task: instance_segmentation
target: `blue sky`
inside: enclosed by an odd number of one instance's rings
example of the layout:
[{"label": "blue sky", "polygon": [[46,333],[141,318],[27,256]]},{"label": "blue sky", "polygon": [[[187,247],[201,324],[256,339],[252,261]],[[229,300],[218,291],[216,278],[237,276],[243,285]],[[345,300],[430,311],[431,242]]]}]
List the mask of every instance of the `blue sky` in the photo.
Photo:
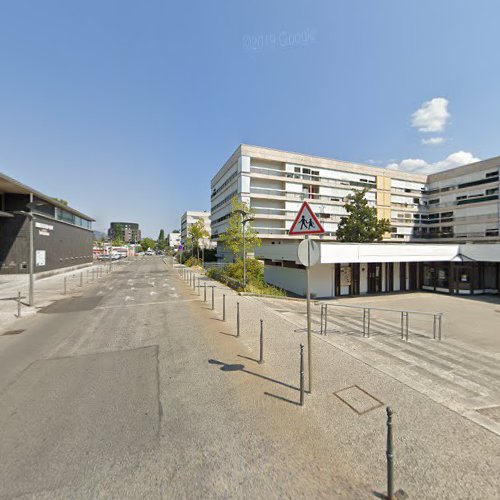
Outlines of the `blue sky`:
[{"label": "blue sky", "polygon": [[210,179],[240,142],[396,168],[432,171],[469,160],[499,155],[500,78],[498,25],[500,2],[494,1],[402,0],[201,2],[134,1],[0,0],[0,170],[47,194],[67,199],[72,206],[97,218],[96,229],[107,229],[110,220],[139,221],[145,235],[156,237],[161,227],[168,231],[178,228],[182,211],[210,209]]}]

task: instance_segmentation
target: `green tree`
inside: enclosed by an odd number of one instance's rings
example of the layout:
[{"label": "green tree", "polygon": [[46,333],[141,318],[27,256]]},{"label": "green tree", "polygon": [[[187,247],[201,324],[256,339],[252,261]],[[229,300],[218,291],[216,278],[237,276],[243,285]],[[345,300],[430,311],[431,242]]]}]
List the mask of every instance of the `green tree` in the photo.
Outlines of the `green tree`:
[{"label": "green tree", "polygon": [[156,246],[157,249],[162,251],[166,249],[167,243],[166,239],[165,241],[165,236],[164,229],[161,229],[159,234]]},{"label": "green tree", "polygon": [[156,244],[154,240],[146,237],[145,239],[144,237],[140,243],[140,244],[144,252],[148,250],[149,249],[154,249]]},{"label": "green tree", "polygon": [[[248,207],[246,203],[237,199],[237,197],[233,197],[231,204],[231,214],[228,221],[228,225],[225,232],[219,236],[219,241],[231,250],[235,256],[240,255],[243,260],[243,218],[247,219],[254,217],[254,211]],[[250,222],[245,223],[245,242],[247,252],[261,245],[261,240],[257,235],[256,231]],[[245,217],[240,211],[246,212]]]},{"label": "green tree", "polygon": [[68,201],[61,198],[53,198],[53,199],[62,204],[66,206],[68,206]]},{"label": "green tree", "polygon": [[347,196],[344,207],[348,213],[348,216],[342,218],[339,224],[336,235],[338,241],[362,243],[381,241],[385,232],[391,231],[391,222],[387,219],[378,219],[376,208],[369,206],[365,196],[368,189],[363,189]]},{"label": "green tree", "polygon": [[123,244],[123,230],[122,226],[118,224],[114,226],[113,231],[113,235],[112,244],[118,246]]},{"label": "green tree", "polygon": [[191,241],[192,249],[192,253],[196,250],[198,260],[200,257],[200,239],[208,238],[209,232],[205,228],[205,224],[203,220],[199,219],[196,223],[192,224],[188,229],[188,236]]}]

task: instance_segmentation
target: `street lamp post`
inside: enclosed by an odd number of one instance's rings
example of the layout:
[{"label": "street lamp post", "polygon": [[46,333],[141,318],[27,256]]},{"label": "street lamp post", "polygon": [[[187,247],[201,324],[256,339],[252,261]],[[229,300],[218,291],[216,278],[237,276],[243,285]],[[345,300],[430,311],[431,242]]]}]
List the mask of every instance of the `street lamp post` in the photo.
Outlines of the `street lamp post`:
[{"label": "street lamp post", "polygon": [[34,202],[33,195],[34,194],[30,193],[30,202],[26,205],[27,211],[18,211],[12,212],[19,215],[23,215],[29,217],[30,221],[29,228],[29,257],[28,261],[29,281],[28,302],[30,307],[34,307],[34,269],[35,265],[34,258],[34,215],[32,211],[34,207],[43,205],[43,202]]},{"label": "street lamp post", "polygon": [[254,217],[251,216],[250,213],[243,210],[236,210],[235,212],[242,215],[242,219],[241,224],[242,222],[243,242],[243,290],[247,289],[246,288],[246,224],[249,222],[254,220]]}]

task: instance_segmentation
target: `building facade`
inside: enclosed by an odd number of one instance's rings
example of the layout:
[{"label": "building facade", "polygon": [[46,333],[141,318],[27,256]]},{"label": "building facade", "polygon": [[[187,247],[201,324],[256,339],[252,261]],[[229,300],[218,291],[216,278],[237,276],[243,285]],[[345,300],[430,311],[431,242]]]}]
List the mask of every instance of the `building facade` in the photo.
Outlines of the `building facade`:
[{"label": "building facade", "polygon": [[346,196],[359,189],[368,189],[366,197],[370,206],[376,208],[378,217],[391,220],[392,230],[383,239],[390,242],[403,242],[433,240],[441,238],[445,241],[499,241],[500,203],[498,198],[500,157],[494,158],[431,175],[416,174],[253,146],[240,145],[213,178],[211,184],[212,239],[225,231],[231,208],[231,199],[235,196],[254,210],[256,218],[253,224],[263,242],[282,241],[299,238],[287,234],[303,200],[308,201],[326,231],[321,240],[334,241],[339,222],[346,214],[344,206]]},{"label": "building facade", "polygon": [[[61,268],[76,267],[93,263],[93,243],[92,218],[7,176],[0,174],[0,273],[9,274],[21,274],[29,272],[30,262],[32,260],[34,273],[50,272]],[[30,256],[30,247],[34,249]]]},{"label": "building facade", "polygon": [[167,244],[169,247],[176,248],[176,250],[181,243],[181,236],[180,232],[172,232],[167,234]]},{"label": "building facade", "polygon": [[[305,286],[304,269],[297,261],[297,245],[302,236],[290,236],[288,232],[303,201],[308,201],[325,229],[325,234],[318,237],[323,261],[311,271],[316,280],[316,295],[325,297],[423,289],[453,293],[497,293],[499,289],[500,219],[499,180],[500,156],[430,175],[408,173],[248,145],[240,145],[211,181],[212,237],[215,241],[225,230],[231,209],[231,199],[235,196],[249,205],[255,213],[253,225],[262,241],[262,247],[255,249],[255,256],[265,262],[265,278],[267,282],[301,295]],[[339,222],[346,214],[344,206],[346,196],[360,189],[367,189],[366,197],[370,206],[375,207],[379,218],[390,219],[392,230],[384,235],[384,245],[367,247],[379,251],[379,258],[373,255],[364,259],[350,255],[352,260],[339,260],[343,245],[334,241]],[[218,246],[218,259],[230,260],[233,255]],[[444,258],[439,257],[441,252],[447,252]]]},{"label": "building facade", "polygon": [[448,242],[486,241],[491,242],[499,241],[500,219],[499,180],[500,156],[490,159],[433,174],[428,176],[423,197],[423,202],[425,210],[421,213],[420,224],[414,228],[413,238],[418,239]]},{"label": "building facade", "polygon": [[[319,298],[326,298],[390,292],[423,290],[461,295],[498,294],[500,290],[500,243],[458,243],[422,244],[408,243],[397,245],[382,243],[371,243],[367,244],[319,242],[320,256],[319,263],[311,267],[310,285],[312,296]],[[297,251],[298,242],[285,242],[256,249],[256,255],[265,261],[265,278],[266,282],[301,296],[306,294],[306,269],[298,262]]]},{"label": "building facade", "polygon": [[200,220],[203,220],[204,227],[208,234],[208,237],[200,240],[199,244],[201,248],[209,249],[214,247],[214,244],[211,240],[211,229],[210,212],[206,211],[186,211],[181,218],[181,244],[185,246],[189,246],[192,244],[189,240],[189,228]]},{"label": "building facade", "polygon": [[122,238],[125,243],[130,243],[134,244],[141,241],[141,232],[138,223],[126,222],[111,222],[108,231],[108,236],[111,240],[114,239],[118,226],[121,227],[122,233]]},{"label": "building facade", "polygon": [[[254,210],[256,218],[253,225],[262,241],[284,241],[298,238],[287,233],[303,201],[307,200],[327,232],[320,239],[333,242],[339,222],[346,214],[344,206],[346,196],[360,189],[368,189],[366,197],[370,206],[375,207],[379,218],[388,218],[393,226],[392,233],[387,233],[385,239],[389,241],[410,241],[417,216],[424,210],[423,199],[427,176],[383,169],[358,164],[247,145],[240,145],[230,158],[215,175],[211,183],[212,238],[216,240],[219,234],[225,231],[231,208],[231,199],[235,196]],[[224,256],[224,249],[220,248],[220,255]]]}]

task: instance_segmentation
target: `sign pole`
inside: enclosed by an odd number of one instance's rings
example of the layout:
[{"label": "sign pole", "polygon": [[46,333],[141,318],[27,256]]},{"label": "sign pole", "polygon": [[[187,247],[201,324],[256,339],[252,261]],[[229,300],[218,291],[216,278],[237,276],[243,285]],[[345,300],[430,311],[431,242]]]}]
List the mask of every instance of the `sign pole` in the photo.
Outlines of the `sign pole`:
[{"label": "sign pole", "polygon": [[307,333],[308,355],[308,379],[309,393],[312,393],[312,345],[311,322],[310,292],[310,273],[311,255],[310,240],[306,234],[306,238],[308,246],[308,258],[307,256],[308,264],[306,267],[306,292],[307,314]]},{"label": "sign pole", "polygon": [[307,315],[307,333],[308,367],[308,383],[309,393],[311,393],[313,384],[312,367],[312,344],[310,290],[310,268],[320,260],[320,247],[309,238],[310,234],[324,234],[325,231],[319,220],[312,209],[306,201],[304,201],[292,225],[289,230],[289,236],[305,235],[305,239],[299,244],[297,258],[298,262],[306,268],[306,293]]}]

